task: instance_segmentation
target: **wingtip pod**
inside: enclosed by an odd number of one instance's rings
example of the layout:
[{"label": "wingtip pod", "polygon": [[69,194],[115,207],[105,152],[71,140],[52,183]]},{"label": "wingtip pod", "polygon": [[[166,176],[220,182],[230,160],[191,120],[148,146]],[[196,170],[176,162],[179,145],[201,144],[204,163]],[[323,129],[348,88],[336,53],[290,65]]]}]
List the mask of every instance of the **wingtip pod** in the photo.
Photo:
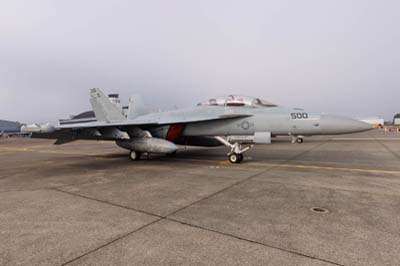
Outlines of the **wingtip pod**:
[{"label": "wingtip pod", "polygon": [[45,124],[39,124],[23,125],[21,128],[21,132],[24,133],[52,133],[55,131],[55,127],[49,123]]}]

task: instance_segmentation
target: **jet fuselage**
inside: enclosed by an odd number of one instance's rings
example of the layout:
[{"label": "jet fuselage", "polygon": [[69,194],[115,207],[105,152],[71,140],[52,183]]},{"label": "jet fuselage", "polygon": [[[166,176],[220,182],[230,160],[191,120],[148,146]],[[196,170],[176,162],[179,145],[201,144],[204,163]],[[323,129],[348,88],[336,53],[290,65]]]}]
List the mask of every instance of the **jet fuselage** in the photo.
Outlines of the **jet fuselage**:
[{"label": "jet fuselage", "polygon": [[[290,109],[282,107],[253,108],[247,107],[207,106],[200,106],[194,108],[158,113],[158,120],[173,120],[174,116],[178,120],[188,117],[203,117],[213,114],[214,116],[247,115],[247,117],[207,121],[187,124],[181,123],[180,131],[182,136],[220,136],[243,135],[253,135],[257,132],[271,132],[271,134],[276,136],[283,135],[300,135],[304,136],[319,135],[328,135],[354,133],[368,130],[372,128],[369,124],[360,121],[345,117],[325,114],[316,114],[308,112],[302,109]],[[154,137],[167,137],[168,130],[160,130],[161,127],[151,131]]]}]

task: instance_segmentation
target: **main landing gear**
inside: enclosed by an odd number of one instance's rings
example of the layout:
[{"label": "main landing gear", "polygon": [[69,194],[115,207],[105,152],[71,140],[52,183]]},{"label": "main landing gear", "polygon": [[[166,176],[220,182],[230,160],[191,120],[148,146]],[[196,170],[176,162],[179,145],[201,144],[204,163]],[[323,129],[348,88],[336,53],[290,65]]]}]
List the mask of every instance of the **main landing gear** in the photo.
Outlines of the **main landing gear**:
[{"label": "main landing gear", "polygon": [[254,145],[251,145],[247,147],[243,148],[241,147],[240,143],[236,142],[232,144],[224,138],[218,136],[214,138],[216,139],[223,144],[228,147],[232,149],[231,150],[228,154],[227,153],[229,161],[232,163],[239,163],[243,161],[244,157],[243,153],[251,149]]},{"label": "main landing gear", "polygon": [[304,137],[302,136],[292,136],[292,142],[293,144],[296,143],[300,144],[304,142]]}]

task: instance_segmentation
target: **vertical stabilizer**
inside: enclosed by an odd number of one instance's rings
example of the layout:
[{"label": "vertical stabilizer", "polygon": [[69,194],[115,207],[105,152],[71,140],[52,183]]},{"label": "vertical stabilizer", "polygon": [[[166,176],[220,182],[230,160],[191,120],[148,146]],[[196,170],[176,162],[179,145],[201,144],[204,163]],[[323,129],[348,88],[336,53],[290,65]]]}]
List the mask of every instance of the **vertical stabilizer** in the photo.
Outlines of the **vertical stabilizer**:
[{"label": "vertical stabilizer", "polygon": [[95,88],[90,90],[90,101],[97,120],[100,121],[104,121],[108,122],[119,121],[125,120],[125,118],[121,111],[117,107],[117,106],[112,103],[109,99],[100,89]]},{"label": "vertical stabilizer", "polygon": [[127,117],[129,119],[133,119],[141,115],[147,114],[148,112],[146,107],[140,95],[132,95],[129,99],[129,105]]}]

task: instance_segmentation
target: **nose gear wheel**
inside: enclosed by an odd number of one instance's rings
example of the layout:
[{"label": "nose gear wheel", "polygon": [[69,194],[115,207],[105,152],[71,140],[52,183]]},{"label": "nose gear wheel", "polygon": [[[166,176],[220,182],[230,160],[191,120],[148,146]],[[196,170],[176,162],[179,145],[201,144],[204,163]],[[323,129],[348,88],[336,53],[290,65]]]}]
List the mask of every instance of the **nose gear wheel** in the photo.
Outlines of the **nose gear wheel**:
[{"label": "nose gear wheel", "polygon": [[254,145],[246,146],[248,147],[242,148],[242,147],[239,142],[231,143],[229,141],[222,137],[217,136],[217,137],[214,138],[216,139],[222,143],[224,145],[230,148],[231,148],[231,150],[228,154],[228,158],[231,163],[239,163],[243,161],[244,157],[244,152],[246,152],[251,149]]}]

